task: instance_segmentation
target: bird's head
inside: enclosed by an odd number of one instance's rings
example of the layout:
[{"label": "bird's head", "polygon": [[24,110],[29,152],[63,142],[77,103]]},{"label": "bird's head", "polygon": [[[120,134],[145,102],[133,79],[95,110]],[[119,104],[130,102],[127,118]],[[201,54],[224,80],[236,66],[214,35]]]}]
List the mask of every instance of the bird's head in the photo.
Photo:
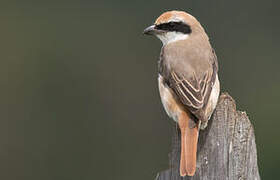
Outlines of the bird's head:
[{"label": "bird's head", "polygon": [[154,35],[160,39],[162,41],[163,45],[180,40],[183,40],[189,38],[194,32],[199,31],[202,29],[204,31],[199,22],[191,15],[185,12],[181,11],[168,11],[159,16],[156,20],[154,24],[146,28],[143,33],[147,35]]}]

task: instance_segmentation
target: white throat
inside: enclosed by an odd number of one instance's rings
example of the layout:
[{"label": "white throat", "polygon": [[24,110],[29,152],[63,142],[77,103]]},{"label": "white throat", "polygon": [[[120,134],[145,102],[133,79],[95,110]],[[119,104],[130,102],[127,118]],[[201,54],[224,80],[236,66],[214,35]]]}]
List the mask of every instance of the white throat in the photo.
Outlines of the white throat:
[{"label": "white throat", "polygon": [[167,32],[167,33],[155,35],[162,41],[163,45],[170,44],[168,43],[175,42],[181,40],[187,39],[189,35],[188,34],[184,34],[179,32]]}]

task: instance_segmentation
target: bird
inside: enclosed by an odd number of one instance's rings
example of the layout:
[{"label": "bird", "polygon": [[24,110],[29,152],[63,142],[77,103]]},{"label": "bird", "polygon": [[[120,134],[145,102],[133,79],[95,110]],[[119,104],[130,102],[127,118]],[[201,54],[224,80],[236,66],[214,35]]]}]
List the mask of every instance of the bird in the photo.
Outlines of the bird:
[{"label": "bird", "polygon": [[194,176],[196,169],[197,146],[200,129],[206,129],[208,121],[213,113],[217,104],[220,91],[220,84],[218,76],[218,63],[216,54],[209,41],[209,38],[204,29],[198,20],[187,12],[174,10],[165,12],[157,18],[155,22],[144,30],[143,34],[155,36],[162,41],[162,46],[158,63],[158,85],[161,101],[168,116],[174,120],[179,126],[181,137],[180,175],[181,176]]}]

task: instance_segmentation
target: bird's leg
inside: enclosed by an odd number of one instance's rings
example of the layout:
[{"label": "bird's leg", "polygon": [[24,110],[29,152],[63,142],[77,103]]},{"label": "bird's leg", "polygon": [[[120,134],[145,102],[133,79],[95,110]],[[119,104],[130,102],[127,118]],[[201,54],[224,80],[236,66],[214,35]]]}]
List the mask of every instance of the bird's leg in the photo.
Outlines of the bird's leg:
[{"label": "bird's leg", "polygon": [[179,116],[178,123],[180,128],[181,134],[181,149],[180,170],[180,175],[183,176],[193,176],[195,172],[196,168],[196,154],[197,150],[198,132],[199,132],[197,123],[195,126],[191,127],[190,125],[190,121],[193,121],[190,114],[186,112],[184,112]]}]

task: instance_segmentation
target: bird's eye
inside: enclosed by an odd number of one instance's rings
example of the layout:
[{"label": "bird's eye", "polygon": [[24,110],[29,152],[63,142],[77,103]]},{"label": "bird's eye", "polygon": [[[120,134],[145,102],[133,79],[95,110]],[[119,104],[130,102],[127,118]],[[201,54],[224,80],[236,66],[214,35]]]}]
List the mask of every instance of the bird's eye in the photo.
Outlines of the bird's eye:
[{"label": "bird's eye", "polygon": [[189,25],[185,23],[181,22],[176,22],[170,21],[172,22],[164,23],[158,25],[157,24],[155,28],[159,30],[169,31],[180,32],[185,34],[189,34],[191,33],[191,29]]}]

